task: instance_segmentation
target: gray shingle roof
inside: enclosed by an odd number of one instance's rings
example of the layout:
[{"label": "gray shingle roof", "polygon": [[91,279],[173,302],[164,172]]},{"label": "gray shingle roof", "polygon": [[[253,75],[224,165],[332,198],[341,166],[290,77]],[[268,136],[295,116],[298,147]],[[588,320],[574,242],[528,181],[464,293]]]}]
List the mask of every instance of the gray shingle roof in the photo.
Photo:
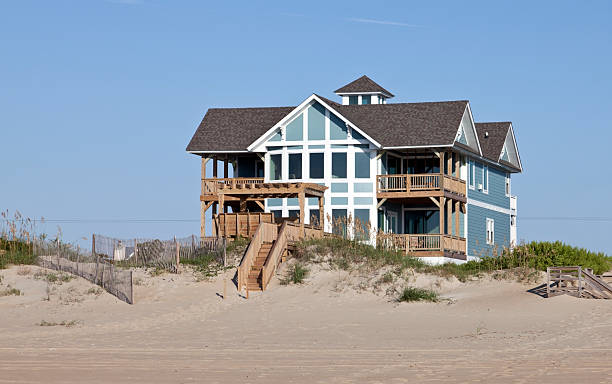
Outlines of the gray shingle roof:
[{"label": "gray shingle roof", "polygon": [[501,153],[511,122],[483,122],[481,123],[475,123],[482,152],[484,157],[497,162]]},{"label": "gray shingle roof", "polygon": [[394,97],[394,95],[365,75],[336,90],[335,93],[339,94],[346,93],[374,92],[380,92],[386,94],[390,97]]},{"label": "gray shingle roof", "polygon": [[443,145],[453,144],[464,112],[469,101],[456,101],[415,103],[374,104],[368,105],[341,105],[332,107],[384,147]]},{"label": "gray shingle roof", "polygon": [[211,108],[207,112],[187,147],[186,151],[242,151],[294,109],[296,107],[270,107],[266,108]]},{"label": "gray shingle roof", "polygon": [[[317,96],[384,147],[452,145],[468,101],[456,101],[359,105],[342,105],[323,97]],[[209,109],[187,147],[187,151],[243,151],[296,107],[273,107],[271,108],[245,108]]]}]

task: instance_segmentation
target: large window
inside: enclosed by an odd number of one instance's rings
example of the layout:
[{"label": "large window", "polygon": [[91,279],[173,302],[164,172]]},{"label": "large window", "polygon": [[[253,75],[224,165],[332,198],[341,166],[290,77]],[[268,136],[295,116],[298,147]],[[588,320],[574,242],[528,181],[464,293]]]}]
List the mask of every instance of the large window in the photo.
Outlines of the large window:
[{"label": "large window", "polygon": [[332,209],[332,229],[334,234],[346,237],[347,209]]},{"label": "large window", "polygon": [[494,245],[495,241],[494,236],[494,220],[487,217],[486,222],[486,243],[490,245]]},{"label": "large window", "polygon": [[309,160],[310,178],[313,179],[324,179],[324,153],[311,153],[309,156]]},{"label": "large window", "polygon": [[310,209],[309,212],[310,224],[312,225],[319,226],[320,222],[320,211],[317,209]]},{"label": "large window", "polygon": [[358,103],[358,96],[356,95],[352,95],[350,96],[349,97],[349,105],[357,105]]},{"label": "large window", "polygon": [[270,155],[270,180],[280,180],[282,177],[282,155],[280,154],[273,154],[275,155]]},{"label": "large window", "polygon": [[330,113],[329,115],[330,119],[330,140],[346,140],[348,137],[348,130],[345,122],[334,114]]},{"label": "large window", "polygon": [[369,153],[363,152],[355,152],[355,178],[370,178],[370,157]]},{"label": "large window", "polygon": [[332,153],[332,178],[347,178],[347,153]]},{"label": "large window", "polygon": [[360,239],[368,239],[370,236],[370,209],[354,209],[354,216],[355,226],[354,224],[355,231],[355,238]]},{"label": "large window", "polygon": [[299,116],[292,121],[292,122],[287,125],[286,129],[286,133],[285,133],[287,141],[299,141],[303,139],[303,115],[299,115]]},{"label": "large window", "polygon": [[289,179],[301,179],[302,177],[302,156],[299,152],[295,154],[289,154]]},{"label": "large window", "polygon": [[325,109],[320,103],[316,103],[308,108],[308,140],[325,140]]},{"label": "large window", "polygon": [[363,105],[370,104],[371,104],[371,95],[362,95],[362,103]]}]

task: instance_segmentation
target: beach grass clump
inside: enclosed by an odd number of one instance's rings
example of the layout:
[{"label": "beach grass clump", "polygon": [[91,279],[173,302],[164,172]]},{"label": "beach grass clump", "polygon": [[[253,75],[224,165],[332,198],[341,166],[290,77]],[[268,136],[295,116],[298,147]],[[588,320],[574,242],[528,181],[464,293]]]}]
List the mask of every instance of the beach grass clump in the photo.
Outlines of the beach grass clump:
[{"label": "beach grass clump", "polygon": [[218,261],[218,257],[216,253],[210,252],[203,252],[198,254],[191,258],[186,258],[181,260],[181,264],[186,265],[190,265],[194,270],[196,272],[206,277],[211,277],[217,275],[219,271],[223,269],[223,265]]},{"label": "beach grass clump", "polygon": [[419,301],[438,302],[439,298],[438,294],[434,291],[421,288],[411,287],[406,287],[397,298],[397,302],[415,302]]},{"label": "beach grass clump", "polygon": [[76,320],[65,321],[57,322],[51,322],[43,320],[41,322],[36,325],[43,326],[57,326],[72,327],[77,325],[80,323]]},{"label": "beach grass clump", "polygon": [[281,279],[281,285],[287,285],[292,283],[295,284],[302,284],[307,276],[309,271],[306,267],[299,263],[295,263],[288,271],[284,279]]},{"label": "beach grass clump", "polygon": [[11,296],[21,296],[22,294],[22,292],[18,289],[10,286],[10,285],[6,288],[0,291],[0,297]]},{"label": "beach grass clump", "polygon": [[395,272],[399,274],[406,269],[410,269],[416,272],[432,274],[444,277],[454,277],[463,282],[486,273],[503,270],[519,269],[523,271],[546,271],[546,267],[557,266],[580,266],[593,269],[595,274],[600,274],[612,270],[612,258],[603,253],[594,252],[583,248],[575,247],[559,242],[533,242],[516,246],[513,250],[503,249],[492,249],[490,255],[485,255],[479,259],[460,264],[450,263],[439,265],[429,265],[413,255],[391,249],[376,247],[354,240],[338,237],[324,237],[324,238],[304,240],[296,244],[295,257],[304,262],[328,261],[330,265],[342,270],[350,270],[354,268],[365,267],[375,269],[387,266],[393,266]]}]

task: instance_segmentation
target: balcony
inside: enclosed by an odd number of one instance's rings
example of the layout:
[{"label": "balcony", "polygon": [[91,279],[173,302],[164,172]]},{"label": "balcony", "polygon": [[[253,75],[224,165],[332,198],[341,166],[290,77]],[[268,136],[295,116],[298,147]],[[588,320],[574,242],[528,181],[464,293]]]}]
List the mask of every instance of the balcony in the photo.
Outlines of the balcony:
[{"label": "balcony", "polygon": [[399,250],[417,257],[439,256],[451,257],[466,260],[466,239],[458,236],[434,234],[377,234],[377,245],[387,249]]},{"label": "balcony", "polygon": [[377,175],[377,198],[396,198],[419,197],[439,197],[443,196],[463,201],[465,201],[466,191],[466,184],[464,180],[450,175],[429,173],[430,174],[409,174]]},{"label": "balcony", "polygon": [[216,196],[220,190],[233,189],[238,189],[251,188],[255,187],[255,185],[264,183],[264,178],[205,178],[207,179],[202,179],[202,183],[201,187],[202,195],[209,195]]}]

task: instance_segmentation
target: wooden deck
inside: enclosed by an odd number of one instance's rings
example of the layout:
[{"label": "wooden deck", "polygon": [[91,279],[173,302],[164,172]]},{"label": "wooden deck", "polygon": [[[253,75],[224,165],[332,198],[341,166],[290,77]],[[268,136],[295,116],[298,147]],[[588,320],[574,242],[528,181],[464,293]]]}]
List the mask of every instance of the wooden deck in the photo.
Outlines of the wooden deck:
[{"label": "wooden deck", "polygon": [[547,286],[546,284],[547,297],[553,297],[559,295],[565,294],[578,297],[602,299],[612,299],[612,287],[603,280],[601,276],[594,275],[590,269],[586,269],[579,266],[568,266],[564,267],[547,267]]},{"label": "wooden deck", "polygon": [[466,260],[466,239],[458,236],[434,234],[377,234],[377,245],[389,249],[401,250],[408,254],[412,254],[419,257],[448,257]]},{"label": "wooden deck", "polygon": [[384,198],[398,198],[415,197],[419,198],[426,197],[446,197],[465,202],[466,190],[466,184],[464,180],[447,174],[409,174],[377,175],[377,196],[379,199]]}]

